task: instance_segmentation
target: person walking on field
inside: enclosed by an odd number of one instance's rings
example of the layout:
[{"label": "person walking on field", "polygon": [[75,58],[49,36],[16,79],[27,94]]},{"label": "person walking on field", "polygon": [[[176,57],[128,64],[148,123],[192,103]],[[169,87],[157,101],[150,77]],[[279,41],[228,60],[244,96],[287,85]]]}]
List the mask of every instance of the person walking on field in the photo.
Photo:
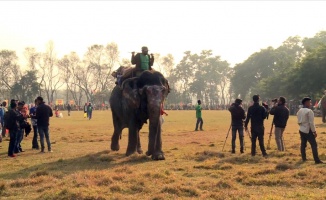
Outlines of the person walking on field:
[{"label": "person walking on field", "polygon": [[316,139],[317,135],[316,130],[314,122],[314,112],[309,108],[312,106],[311,99],[312,98],[306,97],[302,99],[302,103],[303,107],[297,112],[297,117],[299,126],[299,130],[301,141],[301,151],[302,161],[304,162],[307,160],[306,155],[306,150],[307,142],[309,142],[311,147],[315,163],[318,164],[324,163],[319,159]]},{"label": "person walking on field", "polygon": [[87,115],[89,120],[91,120],[92,116],[93,107],[91,103],[89,103],[89,105],[87,107]]},{"label": "person walking on field", "polygon": [[84,108],[84,118],[86,118],[87,117],[88,119],[88,115],[86,114],[88,114],[87,109],[88,109],[88,105],[89,104],[85,103]]},{"label": "person walking on field", "polygon": [[326,123],[326,91],[325,89],[324,94],[321,100],[320,101],[320,106],[322,113],[322,122],[325,123]]},{"label": "person walking on field", "polygon": [[260,99],[259,95],[254,95],[253,98],[253,105],[249,107],[246,120],[245,121],[245,129],[247,132],[248,128],[248,124],[251,119],[251,133],[252,137],[251,140],[252,144],[251,151],[251,155],[254,156],[256,155],[256,141],[258,137],[258,139],[260,148],[263,156],[266,157],[267,155],[266,150],[264,144],[264,120],[267,116],[267,111],[263,106],[259,105],[259,101]]},{"label": "person walking on field", "polygon": [[51,144],[50,140],[49,125],[49,118],[53,116],[53,113],[51,107],[47,106],[40,95],[36,100],[37,100],[37,103],[36,116],[32,118],[38,119],[37,120],[37,123],[38,131],[40,135],[41,151],[41,153],[44,153],[45,146],[44,143],[44,136],[46,139],[47,145],[49,153],[50,152],[52,152]]},{"label": "person walking on field", "polygon": [[197,103],[198,103],[195,108],[196,110],[196,117],[197,119],[195,131],[198,131],[198,127],[200,123],[200,130],[203,131],[203,126],[202,111],[201,100],[198,100]]},{"label": "person walking on field", "polygon": [[234,155],[236,144],[235,146],[236,136],[237,130],[239,134],[240,146],[240,153],[244,153],[244,136],[243,123],[246,117],[244,109],[242,107],[242,100],[240,99],[236,99],[229,109],[230,113],[231,111],[232,121],[231,125],[232,127],[232,152]]},{"label": "person walking on field", "polygon": [[[273,123],[275,126],[275,138],[278,150],[280,151],[284,151],[285,150],[284,146],[283,135],[289,116],[289,109],[285,106],[286,100],[284,97],[279,97],[278,101],[273,104],[275,105],[271,108],[270,113],[272,115],[274,115]],[[277,106],[276,104],[277,102]]]}]

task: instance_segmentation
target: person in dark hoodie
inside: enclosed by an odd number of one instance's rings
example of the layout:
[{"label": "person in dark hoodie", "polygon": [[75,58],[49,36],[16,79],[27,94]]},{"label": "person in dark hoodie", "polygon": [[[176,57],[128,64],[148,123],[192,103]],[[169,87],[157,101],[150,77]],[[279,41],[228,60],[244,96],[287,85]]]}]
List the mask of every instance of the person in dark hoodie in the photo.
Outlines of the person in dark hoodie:
[{"label": "person in dark hoodie", "polygon": [[[274,116],[273,122],[275,126],[275,138],[278,150],[280,151],[284,151],[285,150],[284,147],[283,135],[289,116],[289,109],[285,106],[286,100],[284,97],[279,97],[278,101],[277,101],[271,109],[269,113]],[[276,104],[277,102],[277,106]]]},{"label": "person in dark hoodie", "polygon": [[253,101],[254,101],[253,105],[249,107],[246,120],[245,121],[245,129],[247,132],[248,128],[248,124],[251,119],[251,133],[252,137],[251,140],[252,144],[251,149],[251,155],[255,157],[256,151],[256,141],[258,137],[258,139],[260,148],[263,156],[266,157],[267,155],[266,150],[264,144],[264,120],[267,117],[268,113],[266,109],[262,106],[258,104],[260,99],[259,95],[254,95],[253,97]]},{"label": "person in dark hoodie", "polygon": [[45,146],[44,143],[44,136],[46,139],[47,145],[49,153],[50,152],[52,152],[51,144],[50,140],[49,129],[49,118],[53,116],[52,108],[45,104],[42,97],[38,96],[36,99],[37,104],[36,115],[32,117],[36,119],[37,119],[37,124],[38,130],[40,137],[41,149],[41,153],[44,153]]},{"label": "person in dark hoodie", "polygon": [[234,155],[236,144],[235,146],[236,136],[237,130],[239,134],[240,146],[240,153],[244,153],[244,138],[243,121],[244,121],[246,117],[245,112],[241,105],[242,105],[242,100],[240,99],[236,99],[234,103],[230,106],[229,111],[231,112],[232,122],[231,127],[232,125],[232,152]]},{"label": "person in dark hoodie", "polygon": [[11,108],[8,112],[5,121],[6,119],[5,127],[9,130],[10,142],[9,140],[8,155],[10,157],[16,157],[16,155],[14,153],[16,147],[17,141],[17,136],[19,131],[21,131],[20,122],[20,121],[24,120],[22,115],[17,109],[17,104],[15,100],[11,100],[10,107]]}]

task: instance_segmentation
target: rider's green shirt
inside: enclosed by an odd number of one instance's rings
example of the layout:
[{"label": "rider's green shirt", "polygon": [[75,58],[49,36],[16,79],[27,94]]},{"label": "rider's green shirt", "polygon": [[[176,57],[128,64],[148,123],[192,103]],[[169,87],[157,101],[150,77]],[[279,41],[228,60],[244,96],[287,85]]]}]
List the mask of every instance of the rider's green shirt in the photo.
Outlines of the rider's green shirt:
[{"label": "rider's green shirt", "polygon": [[140,54],[141,68],[143,70],[149,70],[149,56],[148,55]]}]

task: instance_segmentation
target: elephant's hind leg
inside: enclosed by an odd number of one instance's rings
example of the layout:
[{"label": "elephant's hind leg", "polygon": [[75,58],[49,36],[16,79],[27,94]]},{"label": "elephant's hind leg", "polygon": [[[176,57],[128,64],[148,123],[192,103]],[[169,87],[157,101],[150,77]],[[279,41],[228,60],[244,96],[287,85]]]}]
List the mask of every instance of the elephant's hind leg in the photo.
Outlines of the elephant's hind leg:
[{"label": "elephant's hind leg", "polygon": [[111,150],[114,151],[118,151],[120,149],[119,142],[119,141],[123,127],[122,128],[122,124],[116,116],[113,116],[114,132],[111,139]]}]

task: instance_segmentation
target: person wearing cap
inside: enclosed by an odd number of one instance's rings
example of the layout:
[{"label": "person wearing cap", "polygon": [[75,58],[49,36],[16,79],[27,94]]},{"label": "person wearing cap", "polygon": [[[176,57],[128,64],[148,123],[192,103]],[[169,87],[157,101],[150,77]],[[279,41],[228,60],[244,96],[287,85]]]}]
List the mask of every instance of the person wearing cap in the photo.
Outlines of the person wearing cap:
[{"label": "person wearing cap", "polygon": [[203,126],[202,111],[201,100],[198,100],[197,103],[198,103],[195,108],[196,110],[196,117],[197,119],[195,131],[198,131],[198,127],[200,123],[200,130],[203,131]]},{"label": "person wearing cap", "polygon": [[258,104],[260,99],[259,95],[254,95],[253,98],[253,105],[249,107],[246,120],[245,121],[245,129],[247,132],[248,128],[248,124],[251,119],[251,136],[252,134],[251,140],[252,144],[251,149],[251,155],[255,157],[256,151],[256,142],[257,138],[258,138],[260,149],[262,153],[262,154],[265,158],[267,155],[266,150],[264,144],[264,120],[267,117],[268,113],[266,109],[262,106]]},{"label": "person wearing cap", "polygon": [[144,45],[141,49],[142,52],[135,55],[135,52],[132,52],[131,61],[132,64],[135,65],[135,68],[130,69],[132,70],[127,70],[123,73],[118,82],[118,84],[122,84],[125,79],[137,76],[139,76],[141,73],[142,72],[146,70],[152,70],[152,67],[154,63],[154,55],[152,54],[149,55],[148,52],[148,48],[145,46]]},{"label": "person wearing cap", "polygon": [[274,104],[269,113],[272,115],[274,115],[273,123],[275,126],[275,131],[274,131],[277,147],[279,151],[283,151],[285,150],[284,146],[283,135],[289,116],[289,109],[285,106],[286,100],[284,97],[279,97],[278,101],[274,103]]},{"label": "person wearing cap", "polygon": [[322,114],[322,122],[325,123],[326,123],[326,91],[325,89],[324,94],[320,101],[320,106]]},{"label": "person wearing cap", "polygon": [[311,147],[315,163],[318,164],[324,163],[319,159],[316,139],[317,135],[316,130],[314,122],[314,112],[309,108],[312,106],[311,99],[312,98],[306,97],[302,99],[302,103],[303,107],[297,112],[297,117],[299,126],[299,130],[301,141],[301,153],[302,161],[304,162],[307,160],[306,155],[306,150],[307,142],[309,142]]},{"label": "person wearing cap", "polygon": [[231,124],[232,128],[232,151],[233,155],[235,153],[236,143],[236,135],[237,131],[239,133],[240,147],[240,153],[244,153],[244,141],[243,122],[246,117],[245,112],[241,105],[242,105],[242,100],[240,99],[236,99],[234,103],[232,104],[228,110],[231,112],[231,116],[232,120]]},{"label": "person wearing cap", "polygon": [[37,102],[37,104],[36,115],[32,117],[36,119],[37,119],[37,124],[38,130],[40,137],[41,149],[41,153],[44,153],[45,146],[44,141],[44,136],[46,139],[47,145],[49,153],[50,152],[52,152],[51,144],[50,140],[49,127],[49,118],[53,116],[53,114],[52,110],[50,106],[46,105],[41,96],[40,96],[36,98]]}]

